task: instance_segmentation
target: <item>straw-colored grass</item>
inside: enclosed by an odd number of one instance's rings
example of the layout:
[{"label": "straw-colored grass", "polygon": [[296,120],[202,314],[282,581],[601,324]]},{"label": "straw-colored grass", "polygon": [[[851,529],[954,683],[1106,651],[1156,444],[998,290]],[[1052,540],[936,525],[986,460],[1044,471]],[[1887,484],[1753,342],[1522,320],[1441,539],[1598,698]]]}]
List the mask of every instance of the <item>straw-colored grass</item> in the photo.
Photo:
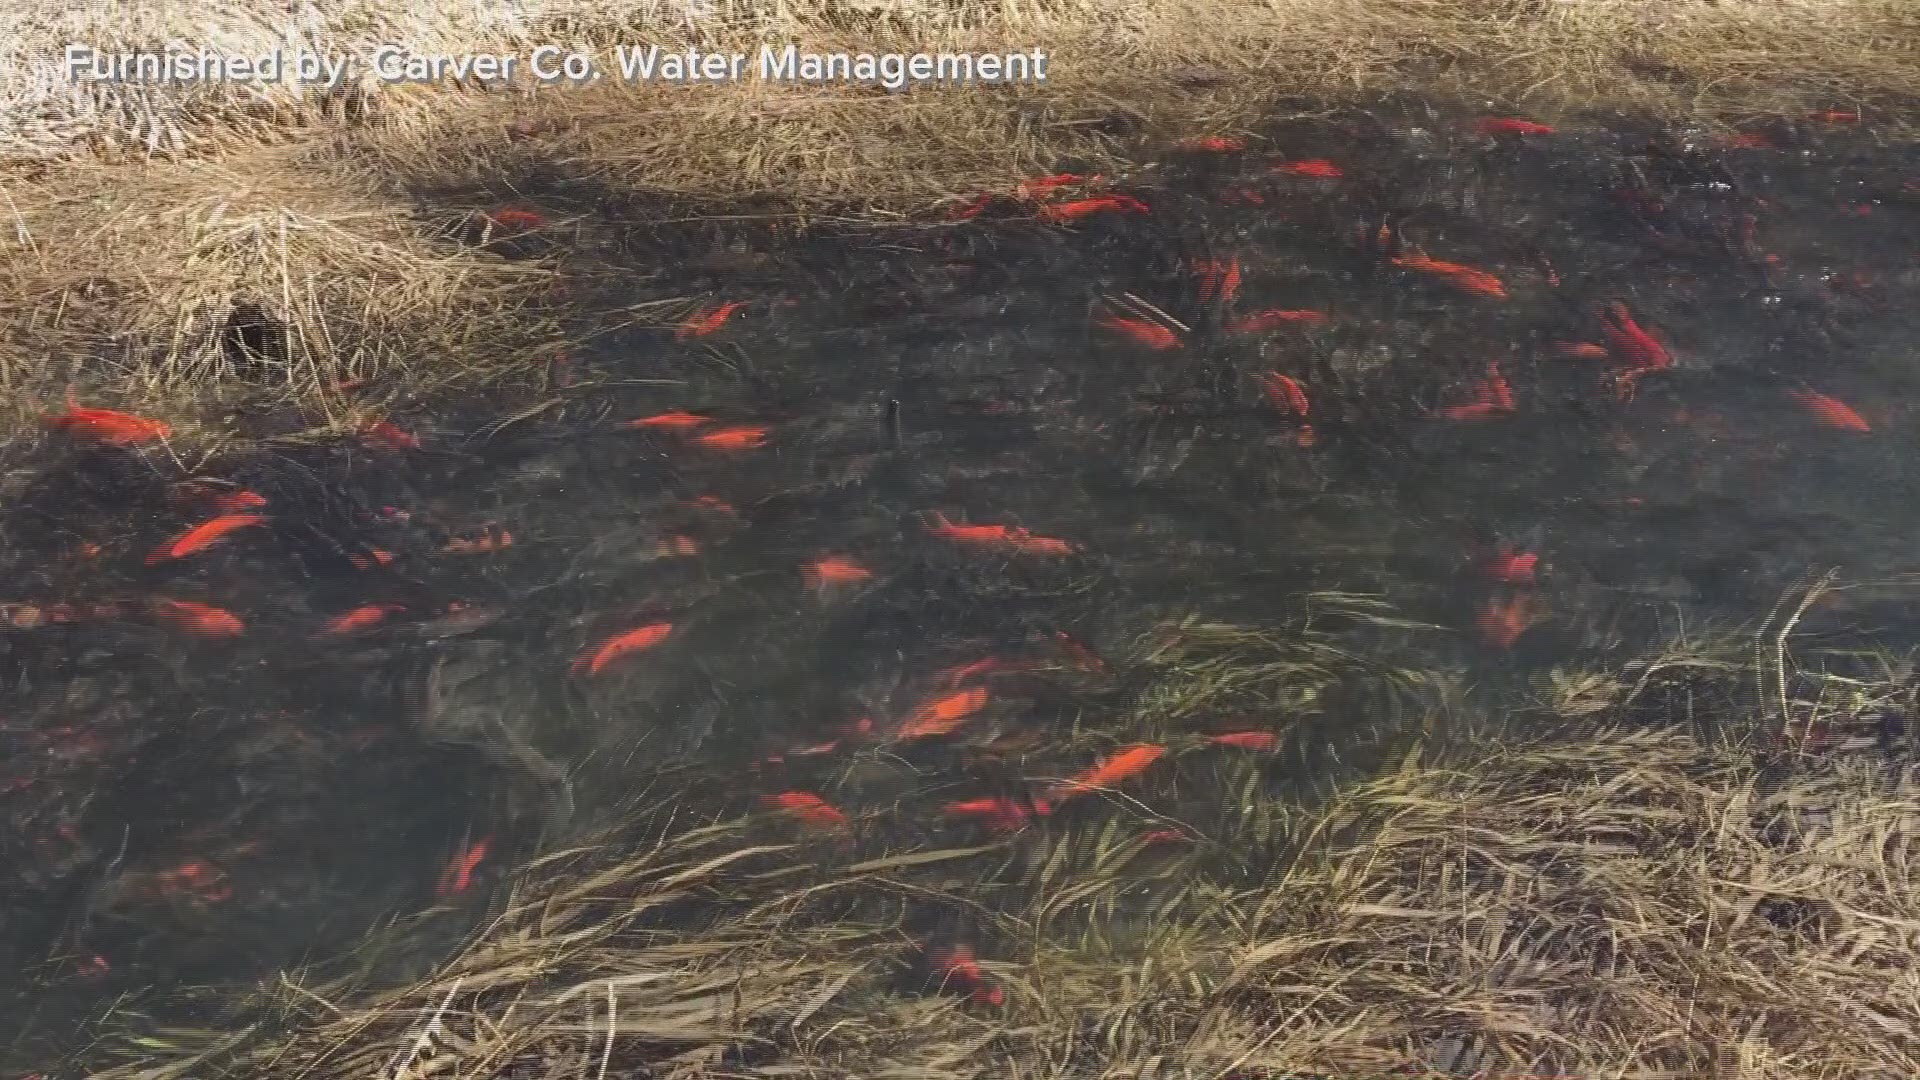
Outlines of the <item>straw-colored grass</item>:
[{"label": "straw-colored grass", "polygon": [[[506,911],[459,957],[415,984],[365,1000],[328,986],[277,994],[296,1031],[234,1055],[180,1036],[177,1054],[145,1049],[106,1077],[560,1077],[647,1076],[1019,1078],[1381,1075],[1404,1066],[1458,1074],[1732,1078],[1911,1077],[1920,1067],[1920,900],[1912,845],[1920,815],[1915,776],[1878,756],[1755,757],[1751,669],[1725,656],[1689,651],[1615,674],[1556,672],[1538,710],[1505,718],[1537,729],[1523,738],[1455,753],[1427,741],[1373,780],[1308,809],[1269,799],[1228,816],[1206,843],[1173,855],[1141,843],[1133,798],[1115,798],[1104,813],[995,845],[853,854],[823,842],[788,844],[755,820],[642,828],[529,868]],[[911,969],[928,911],[966,927],[1008,998],[1000,1010],[929,991]],[[1717,736],[1641,722],[1634,711],[1660,696],[1720,714]],[[1835,678],[1812,706],[1838,719],[1904,695]],[[1262,635],[1242,631],[1233,649],[1257,673]],[[1229,628],[1201,627],[1201,652],[1218,657]],[[1149,806],[1170,793],[1149,783],[1128,794]]]},{"label": "straw-colored grass", "polygon": [[[625,4],[572,0],[507,5],[304,3],[50,5],[13,0],[0,6],[0,256],[0,385],[10,429],[76,382],[95,404],[145,409],[175,423],[186,445],[228,435],[223,406],[264,395],[297,405],[305,423],[332,429],[353,418],[325,386],[363,377],[389,396],[538,376],[556,344],[551,263],[504,262],[497,251],[445,239],[449,223],[517,196],[510,186],[541,169],[615,199],[641,192],[695,200],[768,195],[789,206],[851,205],[891,215],[1047,168],[1068,155],[1114,173],[1172,135],[1239,132],[1278,111],[1399,87],[1465,94],[1544,117],[1605,106],[1704,119],[1812,105],[1905,103],[1920,80],[1920,10],[1902,0],[1412,0],[915,2],[751,4],[730,0]],[[1055,56],[1046,85],[882,93],[856,87],[624,84],[490,90],[357,83],[330,93],[294,86],[66,84],[59,59],[70,41],[113,52],[177,43],[248,56],[287,45],[364,57],[377,42],[402,42],[421,52],[527,51],[546,42],[606,52],[618,42],[745,48],[770,39],[817,49],[1046,49]],[[291,326],[291,356],[261,384],[226,378],[216,332],[222,312],[243,295]],[[556,224],[571,272],[589,272],[591,239]]]}]

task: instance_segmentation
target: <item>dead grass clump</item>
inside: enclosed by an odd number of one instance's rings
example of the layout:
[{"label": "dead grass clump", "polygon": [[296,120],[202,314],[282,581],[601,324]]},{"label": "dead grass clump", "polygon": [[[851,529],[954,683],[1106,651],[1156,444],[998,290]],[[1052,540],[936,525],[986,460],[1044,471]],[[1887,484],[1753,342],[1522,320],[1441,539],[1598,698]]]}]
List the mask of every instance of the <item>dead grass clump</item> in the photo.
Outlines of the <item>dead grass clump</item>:
[{"label": "dead grass clump", "polygon": [[[1913,858],[1916,776],[1879,758],[1807,757],[1762,766],[1736,743],[1622,720],[1637,696],[1679,677],[1718,700],[1737,701],[1752,672],[1692,656],[1610,681],[1564,676],[1587,709],[1530,739],[1450,756],[1430,747],[1308,813],[1269,799],[1250,820],[1175,852],[1097,825],[972,848],[921,848],[880,856],[764,842],[759,824],[744,821],[639,835],[553,856],[528,870],[508,909],[465,953],[414,986],[356,1003],[329,986],[280,995],[305,1026],[248,1056],[153,1053],[100,1076],[332,1076],[600,1077],[645,1067],[652,1076],[984,1077],[1377,1075],[1392,1070],[1624,1076],[1907,1077],[1920,1067],[1920,895]],[[996,1009],[932,991],[914,964],[927,925],[968,926],[1006,1002]],[[1246,852],[1267,845],[1290,852],[1264,880],[1245,881]],[[1008,866],[1030,868],[1024,886],[1003,886]]]},{"label": "dead grass clump", "polygon": [[[400,394],[429,393],[446,382],[480,382],[527,357],[555,332],[535,311],[552,270],[439,238],[406,207],[303,166],[290,148],[264,148],[230,159],[122,166],[76,166],[7,188],[11,210],[0,293],[0,384],[16,425],[54,404],[71,385],[90,403],[146,410],[172,422],[190,444],[218,443],[231,435],[232,409],[268,401],[297,401],[315,426],[339,423]],[[257,354],[233,348],[227,320],[248,304],[277,332],[256,335]],[[337,386],[361,381],[366,387],[348,397]]]}]

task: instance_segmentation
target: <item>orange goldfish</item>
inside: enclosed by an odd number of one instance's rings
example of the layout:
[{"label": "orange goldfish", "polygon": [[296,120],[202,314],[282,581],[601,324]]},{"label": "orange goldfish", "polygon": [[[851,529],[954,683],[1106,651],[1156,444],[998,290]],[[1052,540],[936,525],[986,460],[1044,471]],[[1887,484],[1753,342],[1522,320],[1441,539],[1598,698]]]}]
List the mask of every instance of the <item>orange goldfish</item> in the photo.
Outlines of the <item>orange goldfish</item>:
[{"label": "orange goldfish", "polygon": [[896,733],[896,739],[907,741],[950,734],[969,718],[984,709],[989,701],[989,692],[983,687],[975,687],[926,702],[914,710]]},{"label": "orange goldfish", "polygon": [[1278,744],[1278,736],[1271,732],[1250,730],[1226,733],[1209,737],[1207,741],[1209,745],[1236,748],[1259,752],[1272,751]]},{"label": "orange goldfish", "polygon": [[1464,291],[1497,299],[1506,299],[1508,294],[1502,282],[1493,274],[1460,264],[1435,260],[1423,254],[1415,253],[1391,258],[1390,262],[1395,266],[1437,275]]},{"label": "orange goldfish", "polygon": [[328,621],[318,635],[324,637],[339,637],[357,633],[370,629],[384,621],[390,616],[405,610],[401,605],[386,603],[375,603],[354,608]]},{"label": "orange goldfish", "polygon": [[404,431],[389,421],[382,420],[365,425],[359,430],[363,440],[369,445],[377,448],[391,450],[416,449],[420,448],[421,442],[418,436]]},{"label": "orange goldfish", "polygon": [[615,661],[630,654],[647,650],[657,646],[669,636],[673,628],[670,623],[661,622],[642,626],[616,635],[584,653],[573,663],[574,674],[599,674]]},{"label": "orange goldfish", "polygon": [[1441,409],[1438,414],[1448,419],[1470,421],[1490,419],[1510,414],[1514,409],[1514,400],[1510,387],[1499,371],[1497,363],[1489,363],[1485,378],[1474,380],[1470,387],[1472,399],[1469,403]]},{"label": "orange goldfish", "polygon": [[810,588],[821,590],[831,586],[856,584],[872,579],[872,572],[853,561],[839,556],[827,556],[807,565],[802,572]]},{"label": "orange goldfish", "polygon": [[1041,206],[1038,211],[1041,216],[1051,221],[1062,223],[1076,221],[1103,211],[1149,214],[1151,208],[1138,200],[1125,195],[1109,194],[1071,202]]},{"label": "orange goldfish", "polygon": [[996,657],[988,657],[942,671],[935,677],[938,683],[949,688],[957,688],[963,683],[981,678],[995,673],[1024,670],[1028,665],[1022,662],[1011,661]]},{"label": "orange goldfish", "polygon": [[1312,159],[1302,161],[1276,164],[1270,167],[1270,172],[1287,175],[1324,179],[1336,179],[1344,176],[1343,170],[1326,159]]},{"label": "orange goldfish", "polygon": [[662,558],[679,557],[691,557],[699,554],[699,544],[694,538],[682,535],[678,535],[662,539],[655,552]]},{"label": "orange goldfish", "polygon": [[829,804],[818,795],[801,791],[790,791],[774,795],[764,796],[761,801],[768,809],[785,814],[812,828],[825,829],[844,829],[850,824],[846,815]]},{"label": "orange goldfish", "polygon": [[1329,320],[1325,313],[1313,310],[1268,309],[1241,317],[1229,323],[1226,328],[1233,333],[1254,333],[1265,332],[1288,324],[1319,324]]},{"label": "orange goldfish", "polygon": [[926,950],[931,975],[943,990],[949,989],[965,993],[971,1002],[977,1005],[999,1006],[1004,1003],[1004,991],[993,984],[969,947],[961,944],[945,948]]},{"label": "orange goldfish", "polygon": [[476,538],[450,538],[440,550],[439,554],[486,554],[496,552],[512,546],[514,541],[511,533],[504,529],[497,529],[489,524]]},{"label": "orange goldfish", "polygon": [[1624,303],[1613,300],[1602,307],[1600,314],[1608,351],[1615,361],[1631,371],[1639,372],[1663,369],[1672,366],[1672,357],[1666,348],[1634,320]]},{"label": "orange goldfish", "polygon": [[1483,641],[1492,647],[1504,650],[1510,648],[1536,621],[1534,598],[1528,594],[1519,594],[1504,599],[1496,598],[1487,601],[1475,620]]},{"label": "orange goldfish", "polygon": [[1482,568],[1487,578],[1500,583],[1516,585],[1535,585],[1539,557],[1536,552],[1497,551],[1485,561]]},{"label": "orange goldfish", "polygon": [[544,227],[546,222],[542,215],[534,211],[520,208],[511,208],[495,211],[486,216],[495,226],[508,231],[529,231]]},{"label": "orange goldfish", "polygon": [[1084,673],[1101,675],[1112,674],[1109,665],[1089,647],[1063,631],[1056,631],[1051,636],[1055,644],[1066,656],[1071,666]]},{"label": "orange goldfish", "polygon": [[237,636],[245,631],[244,623],[230,612],[198,602],[157,598],[152,601],[152,609],[156,617],[172,623],[186,632],[201,636],[216,637]]},{"label": "orange goldfish", "polygon": [[365,570],[371,569],[376,566],[385,566],[391,564],[394,559],[394,555],[386,550],[377,548],[369,548],[365,552],[348,554],[347,558],[356,569]]},{"label": "orange goldfish", "polygon": [[1811,112],[1807,115],[1809,119],[1821,122],[1839,124],[1857,123],[1861,118],[1859,113],[1851,111],[1828,109]]},{"label": "orange goldfish", "polygon": [[636,429],[651,429],[684,432],[711,422],[709,417],[681,411],[675,411],[628,421],[625,426]]},{"label": "orange goldfish", "polygon": [[45,423],[51,427],[70,431],[104,445],[119,447],[133,446],[164,439],[172,432],[169,426],[162,422],[112,410],[79,407],[69,395],[67,412],[45,416]]},{"label": "orange goldfish", "polygon": [[487,837],[465,847],[451,859],[436,884],[436,896],[446,898],[463,893],[471,887],[474,871],[487,856],[491,845],[491,838]]},{"label": "orange goldfish", "polygon": [[1051,537],[1035,536],[1023,528],[995,525],[957,525],[949,522],[941,515],[935,514],[935,524],[929,528],[933,535],[969,544],[1007,546],[1021,553],[1045,555],[1066,555],[1075,553],[1079,548],[1069,542]]},{"label": "orange goldfish", "polygon": [[1236,298],[1241,284],[1242,272],[1238,260],[1203,259],[1194,261],[1192,267],[1199,280],[1198,298],[1203,304],[1216,298],[1223,303],[1229,303]]},{"label": "orange goldfish", "polygon": [[1166,747],[1148,744],[1137,744],[1117,752],[1094,767],[1056,786],[1052,791],[1050,801],[1056,803],[1072,796],[1109,787],[1137,776],[1166,754]]},{"label": "orange goldfish", "polygon": [[1300,447],[1312,447],[1318,438],[1309,422],[1309,402],[1304,389],[1298,381],[1276,372],[1270,372],[1259,377],[1269,397],[1281,411],[1291,414],[1302,423],[1295,439]]},{"label": "orange goldfish", "polygon": [[1246,146],[1245,140],[1241,138],[1213,135],[1185,139],[1175,144],[1176,149],[1188,152],[1234,153],[1244,150]]},{"label": "orange goldfish", "polygon": [[1101,182],[1103,178],[1097,175],[1085,175],[1069,173],[1063,173],[1021,181],[1016,187],[1015,196],[1024,200],[1037,200],[1046,196],[1063,187],[1082,184],[1096,184]]},{"label": "orange goldfish", "polygon": [[1480,121],[1476,126],[1476,130],[1483,134],[1494,135],[1502,134],[1517,135],[1550,135],[1555,133],[1555,129],[1547,125],[1521,119],[1507,118],[1490,118]]},{"label": "orange goldfish", "polygon": [[1035,815],[1033,809],[1014,799],[991,797],[948,803],[944,809],[949,816],[975,819],[991,831],[1002,833],[1015,833],[1027,827]]},{"label": "orange goldfish", "polygon": [[1730,149],[1775,149],[1775,144],[1772,139],[1761,133],[1736,133],[1719,140],[1721,145]]},{"label": "orange goldfish", "polygon": [[700,310],[683,322],[676,330],[676,338],[683,340],[695,337],[703,337],[718,331],[735,311],[744,306],[744,302],[735,301],[726,303],[714,308]]},{"label": "orange goldfish", "polygon": [[1867,421],[1854,409],[1835,398],[1809,390],[1797,389],[1788,391],[1788,395],[1806,409],[1820,425],[1831,429],[1859,433],[1867,433],[1871,430]]},{"label": "orange goldfish", "polygon": [[1559,354],[1566,357],[1585,360],[1607,360],[1611,354],[1604,346],[1586,342],[1556,342],[1554,347]]},{"label": "orange goldfish", "polygon": [[1180,347],[1180,340],[1173,330],[1160,324],[1137,319],[1108,315],[1099,320],[1099,326],[1124,334],[1137,343],[1156,350],[1169,350]]},{"label": "orange goldfish", "polygon": [[731,452],[755,449],[764,446],[769,429],[765,427],[749,426],[737,426],[712,431],[693,440],[696,444],[705,448]]},{"label": "orange goldfish", "polygon": [[216,517],[189,530],[151,554],[146,560],[149,565],[156,565],[167,560],[183,558],[212,546],[237,530],[264,523],[267,518],[254,514],[227,514]]}]

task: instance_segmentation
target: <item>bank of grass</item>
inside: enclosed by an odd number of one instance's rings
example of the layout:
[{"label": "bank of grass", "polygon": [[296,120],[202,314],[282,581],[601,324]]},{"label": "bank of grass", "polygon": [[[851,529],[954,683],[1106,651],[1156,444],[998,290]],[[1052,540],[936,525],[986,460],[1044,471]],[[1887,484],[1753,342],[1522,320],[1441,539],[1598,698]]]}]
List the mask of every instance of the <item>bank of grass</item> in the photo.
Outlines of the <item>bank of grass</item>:
[{"label": "bank of grass", "polygon": [[[1612,108],[1709,121],[1817,107],[1900,107],[1920,84],[1920,10],[1902,0],[1579,0],[1307,0],[1197,3],[1178,0],[753,4],[715,0],[691,23],[680,5],[561,0],[525,5],[367,3],[95,4],[67,8],[9,0],[0,72],[0,246],[0,428],[15,433],[72,384],[96,404],[144,410],[174,423],[186,454],[254,437],[232,408],[273,402],[297,411],[296,429],[339,430],[395,404],[500,382],[537,386],[564,333],[555,275],[593,273],[597,237],[556,224],[544,259],[510,261],[459,221],[518,198],[514,184],[540,174],[579,182],[604,197],[669,196],[695,206],[744,197],[770,198],[776,211],[832,208],[888,220],[1073,159],[1114,174],[1177,135],[1240,133],[1267,116],[1398,87],[1462,96],[1548,118]],[[59,58],[68,41],[121,51],[181,42],[249,56],[279,45],[363,54],[378,42],[403,42],[425,52],[520,51],[551,41],[603,49],[620,42],[748,48],[763,40],[793,40],[818,49],[1048,49],[1056,57],[1046,86],[922,91],[903,98],[864,89],[746,85],[475,89],[350,85],[332,93],[210,85],[180,89],[64,84]],[[289,349],[250,379],[220,347],[222,318],[239,297],[289,325]],[[349,398],[327,388],[357,381],[371,388]]]},{"label": "bank of grass", "polygon": [[[1210,819],[1200,843],[1171,850],[1147,843],[1141,808],[1173,804],[1167,776],[1129,787],[1097,812],[998,844],[853,852],[823,840],[797,843],[765,821],[692,822],[685,807],[526,868],[505,911],[450,963],[406,987],[367,998],[337,987],[284,988],[275,995],[294,1032],[260,1042],[174,1032],[172,1052],[150,1041],[101,1077],[569,1077],[1229,1077],[1428,1075],[1895,1079],[1920,1071],[1920,890],[1913,844],[1920,817],[1912,768],[1871,752],[1876,713],[1912,705],[1906,685],[1820,677],[1788,703],[1798,728],[1817,720],[1837,750],[1756,754],[1777,727],[1768,676],[1746,648],[1689,648],[1619,672],[1557,671],[1539,680],[1537,701],[1466,740],[1430,735],[1395,752],[1390,768],[1314,808],[1263,799]],[[914,964],[929,927],[974,942],[1007,998],[998,1009],[934,991]],[[1210,625],[1196,655],[1233,658],[1249,677],[1299,658],[1273,635]],[[1140,708],[1159,717],[1233,673],[1174,663]]]}]

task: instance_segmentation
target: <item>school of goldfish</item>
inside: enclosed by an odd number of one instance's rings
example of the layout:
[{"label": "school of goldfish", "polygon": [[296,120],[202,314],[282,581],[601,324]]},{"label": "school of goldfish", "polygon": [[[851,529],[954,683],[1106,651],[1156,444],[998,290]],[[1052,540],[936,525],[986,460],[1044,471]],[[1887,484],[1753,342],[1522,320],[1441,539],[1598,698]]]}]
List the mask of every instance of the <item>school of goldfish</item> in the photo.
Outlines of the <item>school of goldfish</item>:
[{"label": "school of goldfish", "polygon": [[[993,839],[1042,833],[1105,799],[1150,798],[1152,779],[1210,762],[1278,752],[1278,731],[1224,716],[1153,742],[1079,743],[1054,776],[1008,778],[1007,762],[1025,771],[1058,732],[1032,718],[1038,702],[1070,695],[1062,686],[1119,686],[1123,675],[1095,647],[1036,615],[1019,590],[1078,596],[1070,581],[1144,524],[1107,522],[1066,501],[1012,506],[999,497],[1022,475],[1057,463],[999,458],[947,487],[903,485],[918,498],[894,527],[827,531],[791,513],[792,499],[758,480],[815,440],[857,425],[902,460],[929,453],[927,408],[890,432],[883,415],[815,419],[795,387],[734,354],[782,302],[712,297],[676,309],[651,345],[770,392],[763,409],[724,408],[677,369],[592,414],[590,465],[656,469],[674,489],[673,512],[618,551],[651,572],[698,584],[675,596],[631,604],[627,579],[612,573],[561,586],[624,511],[619,487],[577,489],[529,467],[524,484],[580,500],[578,551],[566,552],[550,526],[513,517],[512,502],[461,518],[429,498],[353,505],[354,539],[316,533],[277,489],[209,475],[170,482],[170,519],[135,544],[88,533],[69,553],[74,564],[146,575],[122,594],[0,603],[0,630],[16,633],[123,622],[178,636],[218,657],[292,623],[302,650],[322,659],[386,640],[441,640],[555,595],[579,601],[540,638],[544,668],[572,695],[616,703],[707,663],[720,645],[759,645],[766,619],[715,632],[701,605],[715,595],[778,588],[816,636],[863,635],[901,620],[889,591],[915,570],[903,593],[959,611],[925,671],[896,650],[875,691],[807,735],[772,738],[753,764],[751,800],[772,826],[842,844],[891,815],[821,781],[822,768],[855,754],[968,763],[930,810],[940,826]],[[1127,421],[1071,419],[1069,394],[1041,374],[1004,376],[950,410],[957,435],[1029,414],[1093,443],[1132,423],[1163,470],[1205,458],[1208,483],[1248,501],[1337,489],[1341,466],[1384,442],[1370,406],[1428,445],[1479,447],[1576,416],[1596,430],[1595,455],[1634,445],[1618,418],[1657,415],[1681,437],[1734,438],[1738,425],[1672,390],[1722,358],[1719,343],[1680,333],[1685,308],[1626,253],[1605,286],[1565,255],[1467,241],[1440,212],[1406,205],[1371,164],[1329,145],[1269,158],[1247,136],[1211,134],[1176,144],[1212,206],[1276,229],[1321,212],[1339,223],[1299,245],[1339,263],[1317,278],[1232,237],[1168,259],[1139,295],[1104,292],[1071,313],[1102,373],[1071,392],[1148,405]],[[1029,229],[1087,237],[1103,258],[1180,210],[1185,194],[1080,171],[1021,179],[959,205],[934,248],[960,274],[981,272],[968,238]],[[1565,567],[1535,535],[1491,537],[1456,554],[1462,604],[1454,622],[1482,659],[1497,659],[1557,616],[1551,597]],[[1774,290],[1794,268],[1772,252],[1765,204],[1700,221],[1678,212],[1659,184],[1632,170],[1620,176],[1615,209],[1647,250],[1699,259]],[[44,415],[50,439],[175,477],[169,424],[69,397]],[[1823,445],[1868,447],[1892,418],[1880,407],[1857,411],[1834,368],[1808,357],[1767,393]],[[306,575],[324,547],[351,574],[329,579],[326,603],[290,615],[263,604],[221,570],[245,554],[297,549]],[[385,415],[352,426],[353,453],[376,469],[424,469],[458,441],[421,419]],[[147,890],[202,905],[231,904],[247,884],[218,858],[193,856],[143,878]],[[437,852],[433,893],[452,901],[508,861],[505,833],[477,828],[453,850]],[[928,984],[985,1008],[1005,1004],[1004,990],[968,945],[927,943]],[[1570,134],[1522,117],[1461,122],[1454,136],[1514,163]],[[884,455],[864,449],[855,467],[806,471],[803,490],[836,503],[834,525],[858,520]],[[484,605],[416,585],[442,574],[485,583],[506,564],[551,578]],[[1392,331],[1325,282],[1367,282],[1396,306]],[[1851,267],[1824,286],[1850,303],[1890,285]],[[1720,139],[1719,152],[1773,155],[1786,136],[1751,131]],[[538,212],[502,209],[489,227],[513,236],[545,228]],[[1138,842],[1155,850],[1194,842],[1191,830],[1144,826]],[[778,554],[742,571],[735,536],[753,535]],[[889,319],[912,303],[877,288],[855,298]],[[582,356],[568,356],[566,390],[586,395],[596,384]],[[1389,357],[1328,344],[1378,330]],[[1021,645],[984,646],[1002,623],[1018,625]],[[1145,468],[1113,486],[1129,491],[1161,482]],[[1256,481],[1225,475],[1235,462],[1282,478]],[[868,359],[852,349],[831,357],[854,371]],[[1162,518],[1205,517],[1172,499]],[[1385,372],[1419,370],[1384,393]],[[687,706],[663,691],[662,712]],[[58,744],[90,753],[77,734]],[[769,611],[763,590],[746,608]]]}]

